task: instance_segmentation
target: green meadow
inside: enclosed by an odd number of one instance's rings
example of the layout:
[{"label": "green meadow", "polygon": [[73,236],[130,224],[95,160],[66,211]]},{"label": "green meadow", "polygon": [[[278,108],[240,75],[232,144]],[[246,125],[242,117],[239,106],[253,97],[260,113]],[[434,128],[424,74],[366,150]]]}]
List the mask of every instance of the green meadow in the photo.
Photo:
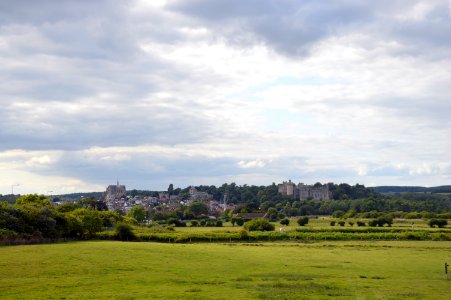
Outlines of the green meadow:
[{"label": "green meadow", "polygon": [[0,247],[0,297],[7,299],[231,299],[449,299],[451,292],[451,281],[444,275],[444,262],[451,263],[451,241],[328,241],[309,243],[290,242],[268,243],[195,243],[184,244],[140,242],[87,241],[51,244]]}]

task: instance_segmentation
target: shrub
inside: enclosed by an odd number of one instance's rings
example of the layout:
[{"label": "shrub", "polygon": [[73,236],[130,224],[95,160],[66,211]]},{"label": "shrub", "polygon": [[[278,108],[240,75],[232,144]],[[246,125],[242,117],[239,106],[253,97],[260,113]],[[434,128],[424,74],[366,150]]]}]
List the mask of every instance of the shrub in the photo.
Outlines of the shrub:
[{"label": "shrub", "polygon": [[336,222],[337,221],[331,221],[330,224],[330,226],[335,226]]},{"label": "shrub", "polygon": [[200,226],[205,226],[207,222],[207,221],[203,219],[203,220],[200,221]]},{"label": "shrub", "polygon": [[338,224],[343,227],[343,225],[344,227],[346,222],[344,221],[339,221]]},{"label": "shrub", "polygon": [[243,239],[244,239],[248,238],[249,234],[247,230],[243,229],[240,231],[240,238]]},{"label": "shrub", "polygon": [[358,227],[361,227],[366,225],[365,222],[361,221],[358,221],[356,222]]},{"label": "shrub", "polygon": [[175,218],[170,218],[167,220],[167,224],[170,225],[174,225],[176,227],[186,227],[186,223]]},{"label": "shrub", "polygon": [[348,222],[348,224],[352,227],[354,224],[354,222]]},{"label": "shrub", "polygon": [[297,223],[301,226],[305,226],[307,223],[308,225],[309,219],[308,217],[300,217],[297,221]]},{"label": "shrub", "polygon": [[405,217],[405,218],[410,219],[419,219],[421,218],[421,214],[417,212],[409,212],[411,213],[407,213]]},{"label": "shrub", "polygon": [[285,218],[281,220],[280,223],[281,225],[285,225],[288,226],[290,222],[288,218]]},{"label": "shrub", "polygon": [[199,226],[199,222],[196,220],[192,220],[190,223],[190,227],[195,227]]},{"label": "shrub", "polygon": [[249,231],[273,231],[275,228],[275,226],[265,219],[261,218],[257,218],[249,221],[245,223],[244,228]]},{"label": "shrub", "polygon": [[341,210],[337,210],[339,211],[336,211],[331,215],[335,218],[342,218],[344,216],[345,212]]},{"label": "shrub", "polygon": [[131,225],[124,223],[118,223],[116,226],[115,231],[115,235],[116,239],[123,241],[137,240],[136,239],[136,237],[132,229]]},{"label": "shrub", "polygon": [[236,218],[236,224],[239,226],[243,226],[244,222],[244,219],[240,217]]},{"label": "shrub", "polygon": [[383,214],[377,211],[371,211],[369,212],[365,212],[360,214],[360,217],[365,218],[377,218]]},{"label": "shrub", "polygon": [[434,227],[436,226],[440,228],[442,228],[446,226],[447,224],[447,220],[441,219],[431,219],[428,223],[430,227]]},{"label": "shrub", "polygon": [[206,220],[206,222],[205,226],[208,227],[215,227],[216,225],[216,221],[212,220]]},{"label": "shrub", "polygon": [[382,216],[376,219],[374,219],[368,222],[368,225],[372,227],[377,227],[375,226],[382,227],[383,227],[386,223],[388,227],[391,227],[393,220],[391,216],[389,216],[385,215],[387,216]]},{"label": "shrub", "polygon": [[216,227],[222,227],[223,226],[223,222],[221,220],[217,220],[216,223]]}]

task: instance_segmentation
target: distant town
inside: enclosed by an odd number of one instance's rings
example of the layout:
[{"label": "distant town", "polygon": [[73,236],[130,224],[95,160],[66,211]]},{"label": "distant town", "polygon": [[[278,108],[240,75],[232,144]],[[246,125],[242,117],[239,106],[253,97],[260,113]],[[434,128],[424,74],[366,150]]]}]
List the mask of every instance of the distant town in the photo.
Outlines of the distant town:
[{"label": "distant town", "polygon": [[[231,203],[227,203],[227,192],[222,196],[220,200],[215,200],[213,195],[206,192],[197,190],[195,187],[191,186],[188,189],[188,194],[179,192],[175,193],[169,189],[169,191],[159,192],[153,196],[127,195],[126,185],[121,185],[118,180],[115,185],[108,185],[100,200],[105,201],[108,210],[120,211],[127,213],[133,206],[141,206],[148,210],[156,206],[162,207],[162,212],[168,212],[178,210],[181,205],[186,206],[190,205],[195,201],[203,203],[207,205],[209,211],[209,215],[216,216],[226,210],[236,210],[237,204]],[[295,184],[291,180],[287,181],[277,185],[278,191],[281,195],[298,200],[306,199],[325,200],[329,200],[332,196],[327,184],[304,185],[303,183]]]},{"label": "distant town", "polygon": [[357,184],[353,186],[345,183],[338,184],[330,183],[323,184],[318,182],[314,184],[295,183],[289,180],[278,184],[274,183],[268,186],[239,186],[234,183],[219,186],[189,186],[185,188],[175,188],[171,183],[166,191],[127,190],[126,186],[117,181],[116,184],[109,185],[103,193],[74,194],[72,198],[68,195],[54,196],[53,203],[57,205],[82,201],[89,199],[94,200],[101,204],[105,210],[114,211],[127,215],[133,207],[142,207],[147,213],[149,219],[160,218],[164,219],[178,214],[194,203],[200,203],[208,210],[204,214],[216,219],[226,212],[253,214],[257,217],[266,217],[277,219],[283,216],[290,216],[314,214],[318,215],[331,214],[337,211],[346,211],[367,212],[377,210],[387,210],[390,206],[392,210],[415,211],[430,210],[431,205],[435,206],[437,212],[449,210],[449,206],[441,202],[451,190],[451,186],[444,186],[432,188],[408,187],[385,187],[368,188],[363,185]]},{"label": "distant town", "polygon": [[[118,181],[106,187],[104,192],[81,193],[43,196],[62,211],[83,208],[114,212],[124,216],[131,216],[139,220],[148,222],[155,221],[162,222],[172,219],[185,222],[189,220],[206,218],[222,220],[233,217],[239,217],[246,220],[263,217],[273,221],[291,217],[313,215],[324,215],[373,217],[385,212],[407,217],[431,216],[431,213],[440,214],[451,211],[451,186],[423,187],[382,186],[369,188],[361,184],[350,185],[346,183],[323,183],[317,182],[313,184],[296,183],[291,180],[265,186],[239,185],[232,183],[225,183],[220,186],[208,185],[190,186],[182,188],[169,184],[167,189],[163,191],[139,190],[133,189],[127,190],[126,186]],[[0,195],[0,200],[13,204],[21,195]]]}]

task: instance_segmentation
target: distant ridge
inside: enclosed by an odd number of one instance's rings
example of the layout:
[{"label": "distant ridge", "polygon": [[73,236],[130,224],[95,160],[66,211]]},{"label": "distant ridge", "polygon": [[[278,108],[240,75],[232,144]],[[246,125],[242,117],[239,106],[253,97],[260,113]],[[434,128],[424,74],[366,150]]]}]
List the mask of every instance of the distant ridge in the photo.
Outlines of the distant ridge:
[{"label": "distant ridge", "polygon": [[391,193],[406,193],[410,192],[415,193],[451,193],[451,185],[445,185],[441,186],[432,187],[410,186],[381,186],[371,187],[374,191],[380,193],[384,194]]},{"label": "distant ridge", "polygon": [[81,192],[79,193],[62,194],[58,195],[52,195],[52,198],[63,198],[67,200],[76,201],[74,200],[79,200],[82,198],[86,198],[93,197],[97,199],[98,199],[102,196],[103,192],[87,192],[83,193]]},{"label": "distant ridge", "polygon": [[[412,186],[384,186],[368,187],[375,192],[383,194],[388,194],[411,193],[451,193],[451,185],[445,185],[441,186],[432,187]],[[90,192],[86,193],[77,193],[67,194],[53,195],[53,197],[63,198],[70,200],[78,200],[82,198],[94,197],[94,198],[98,199],[102,196],[103,192]],[[146,192],[145,190],[140,192]]]}]

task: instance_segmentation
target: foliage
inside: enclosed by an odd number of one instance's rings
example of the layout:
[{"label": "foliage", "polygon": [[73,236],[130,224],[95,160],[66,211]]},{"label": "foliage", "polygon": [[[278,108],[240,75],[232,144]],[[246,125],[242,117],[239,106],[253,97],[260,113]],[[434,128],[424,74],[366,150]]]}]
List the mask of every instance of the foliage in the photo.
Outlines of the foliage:
[{"label": "foliage", "polygon": [[335,226],[336,222],[337,221],[330,221],[330,226]]},{"label": "foliage", "polygon": [[80,225],[80,232],[82,237],[86,238],[90,238],[94,237],[96,233],[101,231],[102,229],[103,222],[98,211],[91,210],[83,208],[81,208],[73,211],[69,214],[77,220]]},{"label": "foliage", "polygon": [[239,217],[237,218],[236,219],[236,224],[239,226],[243,226],[244,224],[244,219]]},{"label": "foliage", "polygon": [[176,227],[186,227],[186,223],[175,218],[171,218],[167,220],[167,224],[170,225],[174,225]]},{"label": "foliage", "polygon": [[16,205],[21,206],[31,206],[40,207],[45,206],[50,207],[51,205],[50,201],[43,195],[32,194],[28,194],[20,197],[16,200]]},{"label": "foliage", "polygon": [[208,213],[208,206],[204,203],[196,201],[195,201],[189,205],[185,210],[185,214],[194,218],[198,218],[204,215],[207,215]]},{"label": "foliage", "polygon": [[288,226],[290,222],[291,221],[287,218],[285,218],[281,220],[280,223],[282,225]]},{"label": "foliage", "polygon": [[117,223],[115,227],[115,236],[118,240],[125,241],[129,241],[136,240],[136,236],[133,231],[132,227],[128,224],[122,223]]},{"label": "foliage", "polygon": [[242,229],[239,234],[240,234],[240,239],[245,239],[249,237],[249,233],[246,229]]},{"label": "foliage", "polygon": [[431,219],[428,223],[428,224],[430,227],[434,227],[436,226],[440,228],[442,228],[446,226],[447,224],[447,220],[441,219]]},{"label": "foliage", "polygon": [[261,218],[257,218],[249,221],[244,224],[244,228],[249,231],[273,231],[275,228],[275,226],[265,219]]},{"label": "foliage", "polygon": [[382,227],[385,225],[389,226],[390,227],[393,223],[393,218],[387,215],[386,216],[382,216],[376,219],[374,219],[368,222],[368,225],[372,227]]},{"label": "foliage", "polygon": [[297,222],[299,225],[300,226],[304,226],[308,224],[309,220],[309,218],[307,217],[302,217],[298,218]]},{"label": "foliage", "polygon": [[168,188],[168,190],[167,190],[169,195],[173,195],[174,191],[174,187],[172,183],[171,183]]},{"label": "foliage", "polygon": [[147,211],[142,206],[138,205],[137,206],[133,206],[128,212],[128,216],[131,217],[133,217],[138,223],[142,223],[146,218],[147,214]]},{"label": "foliage", "polygon": [[232,226],[235,226],[235,224],[239,226],[243,226],[244,222],[244,219],[240,217],[232,217],[231,220]]}]

